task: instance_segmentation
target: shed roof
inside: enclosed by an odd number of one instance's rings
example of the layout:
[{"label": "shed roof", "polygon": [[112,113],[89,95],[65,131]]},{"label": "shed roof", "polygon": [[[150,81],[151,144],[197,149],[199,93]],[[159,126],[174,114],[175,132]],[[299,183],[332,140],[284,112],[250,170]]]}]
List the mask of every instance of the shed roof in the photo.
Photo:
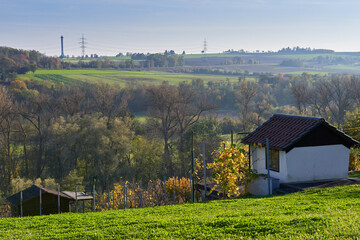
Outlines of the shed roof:
[{"label": "shed roof", "polygon": [[341,139],[341,143],[348,148],[359,143],[341,131],[338,130],[333,126],[322,118],[311,117],[291,115],[279,114],[274,114],[271,118],[258,128],[247,136],[241,140],[242,142],[248,144],[259,144],[266,145],[266,138],[270,139],[269,140],[269,147],[273,149],[282,150],[288,151],[292,149],[296,143],[306,136],[310,134],[316,129],[321,126],[322,126],[329,130]]},{"label": "shed roof", "polygon": [[[92,200],[93,198],[94,197],[83,192],[78,192],[66,191],[61,192],[66,195],[72,199],[75,200],[77,199],[79,201],[86,200]],[[76,197],[77,195],[77,198]]]},{"label": "shed roof", "polygon": [[[37,186],[38,185],[32,185],[32,186],[22,191],[23,193],[23,202],[29,201],[30,200],[39,196],[40,192],[40,189],[42,194],[47,193],[58,196],[58,192],[54,190],[52,190]],[[7,201],[16,206],[20,204],[20,192],[17,193],[7,198]],[[60,197],[64,198],[71,199],[70,197],[60,192]]]}]

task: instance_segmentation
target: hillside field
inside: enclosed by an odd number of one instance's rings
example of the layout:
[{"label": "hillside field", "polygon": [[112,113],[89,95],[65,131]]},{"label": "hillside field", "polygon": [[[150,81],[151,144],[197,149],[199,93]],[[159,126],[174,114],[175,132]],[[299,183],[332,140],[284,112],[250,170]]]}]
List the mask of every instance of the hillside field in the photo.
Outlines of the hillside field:
[{"label": "hillside field", "polygon": [[214,201],[201,203],[132,209],[80,214],[70,213],[57,215],[4,219],[0,219],[0,239],[7,239],[354,239],[360,236],[360,185],[349,186],[310,190],[289,195]]},{"label": "hillside field", "polygon": [[38,70],[34,73],[29,73],[19,76],[20,79],[26,79],[47,80],[52,81],[57,83],[60,82],[68,83],[78,81],[100,82],[102,81],[111,84],[116,84],[122,86],[137,84],[160,84],[165,81],[169,82],[169,84],[176,85],[185,81],[190,82],[194,79],[202,79],[206,83],[210,81],[216,82],[219,81],[224,81],[228,78],[231,82],[238,81],[238,76],[208,75],[175,73],[171,73],[150,71],[128,71],[106,70]]}]

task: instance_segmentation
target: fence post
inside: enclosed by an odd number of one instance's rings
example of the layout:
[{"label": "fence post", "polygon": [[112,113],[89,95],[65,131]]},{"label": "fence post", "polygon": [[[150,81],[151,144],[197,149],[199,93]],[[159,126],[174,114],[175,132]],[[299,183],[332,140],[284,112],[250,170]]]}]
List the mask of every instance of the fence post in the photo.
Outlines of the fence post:
[{"label": "fence post", "polygon": [[175,176],[173,179],[173,204],[176,204],[175,188]]},{"label": "fence post", "polygon": [[107,198],[108,202],[108,209],[109,211],[111,207],[110,200],[110,191],[108,188],[108,200]]},{"label": "fence post", "polygon": [[23,193],[21,190],[20,195],[20,216],[23,217]]},{"label": "fence post", "polygon": [[192,178],[193,178],[194,170],[194,134],[192,130],[191,143],[191,177],[190,181],[192,182],[191,187],[191,200],[193,204],[194,202],[194,182]]},{"label": "fence post", "polygon": [[164,175],[164,204],[167,205],[167,200],[166,185],[166,179]]},{"label": "fence post", "polygon": [[93,184],[93,202],[92,200],[93,206],[92,205],[93,208],[93,213],[95,210],[95,184]]},{"label": "fence post", "polygon": [[42,192],[40,188],[39,192],[39,196],[40,206],[40,216],[42,216],[42,196],[41,192]]},{"label": "fence post", "polygon": [[268,188],[268,195],[271,195],[270,180],[270,169],[269,164],[270,166],[269,162],[270,158],[269,160],[269,140],[270,139],[266,138],[266,156],[267,168],[267,172]]},{"label": "fence post", "polygon": [[76,211],[74,212],[78,213],[78,205],[77,194],[78,196],[77,191],[77,186],[75,186],[75,200],[76,206],[75,207]]},{"label": "fence post", "polygon": [[58,199],[57,198],[58,201],[58,213],[59,215],[61,211],[60,208],[60,188],[58,187],[57,191],[58,189],[58,197],[57,195]]},{"label": "fence post", "polygon": [[149,203],[148,206],[151,206],[151,201],[150,188],[150,184],[148,184],[148,199]]},{"label": "fence post", "polygon": [[231,130],[231,147],[232,147],[234,143],[233,138],[234,132],[235,131]]},{"label": "fence post", "polygon": [[115,200],[114,196],[115,194],[115,190],[113,190],[112,198],[113,204],[113,211],[115,208]]},{"label": "fence post", "polygon": [[193,196],[192,181],[192,175],[190,171],[189,175],[190,183],[191,193],[190,200],[192,201],[193,200]]},{"label": "fence post", "polygon": [[126,200],[127,202],[126,195],[126,180],[124,183],[124,209],[126,209]]},{"label": "fence post", "polygon": [[143,195],[142,184],[140,180],[140,207],[142,207],[143,203],[142,204],[143,199]]},{"label": "fence post", "polygon": [[206,142],[202,141],[202,145],[203,157],[203,161],[204,177],[204,187],[203,202],[206,198],[207,187],[206,182],[206,165],[205,150],[205,143]]}]

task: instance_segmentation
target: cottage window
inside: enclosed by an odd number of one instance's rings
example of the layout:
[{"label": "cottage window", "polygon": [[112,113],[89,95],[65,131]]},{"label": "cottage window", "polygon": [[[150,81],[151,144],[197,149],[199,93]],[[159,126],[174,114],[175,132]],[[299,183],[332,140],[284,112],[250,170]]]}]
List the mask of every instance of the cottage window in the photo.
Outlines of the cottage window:
[{"label": "cottage window", "polygon": [[[274,149],[269,149],[269,166],[270,170],[274,171],[279,172],[279,151]],[[266,166],[265,166],[267,170],[267,163],[266,161]]]}]

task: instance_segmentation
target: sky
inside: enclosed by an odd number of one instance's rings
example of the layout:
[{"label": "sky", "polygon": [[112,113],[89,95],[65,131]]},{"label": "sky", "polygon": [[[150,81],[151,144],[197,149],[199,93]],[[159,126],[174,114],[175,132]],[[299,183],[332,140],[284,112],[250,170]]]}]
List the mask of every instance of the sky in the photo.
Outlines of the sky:
[{"label": "sky", "polygon": [[134,52],[152,53],[173,50],[178,53],[200,53],[204,47],[204,40],[206,39],[208,53],[222,52],[229,49],[252,51],[276,51],[282,48],[295,46],[326,49],[331,49],[337,51],[360,51],[360,30],[356,27],[360,26],[360,1],[355,0],[169,0],[0,0],[0,46],[5,46],[30,50],[36,50],[50,56],[60,56],[60,37],[64,35],[64,55],[76,56],[81,55],[80,42],[83,33],[86,40],[86,54],[95,53],[99,55],[112,56],[119,53]]}]

